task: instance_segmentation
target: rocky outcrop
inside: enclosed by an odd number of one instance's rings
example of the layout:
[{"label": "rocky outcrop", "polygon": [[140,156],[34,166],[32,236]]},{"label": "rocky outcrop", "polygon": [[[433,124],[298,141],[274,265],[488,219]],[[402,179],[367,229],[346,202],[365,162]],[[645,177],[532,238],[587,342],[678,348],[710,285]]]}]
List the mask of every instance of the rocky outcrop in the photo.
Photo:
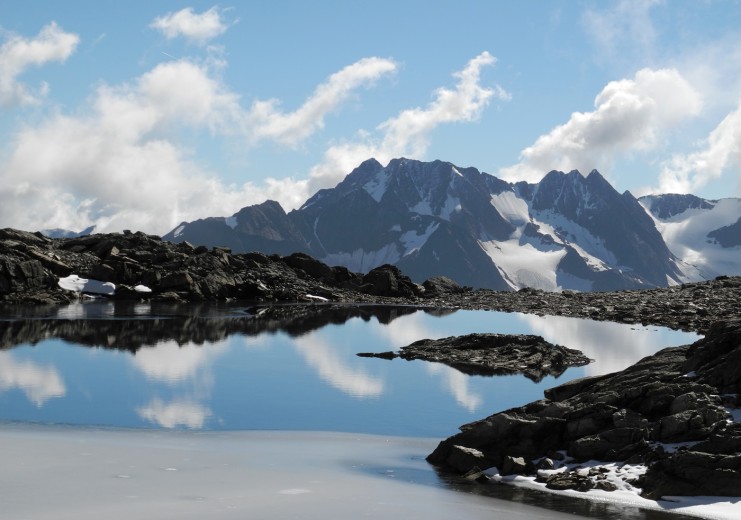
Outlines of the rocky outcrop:
[{"label": "rocky outcrop", "polygon": [[[225,301],[234,300],[257,301],[362,301],[367,298],[417,298],[423,294],[424,288],[415,284],[394,266],[380,266],[364,276],[340,267],[330,267],[302,253],[297,253],[284,257],[252,253],[233,255],[228,247],[194,247],[186,242],[175,244],[163,241],[157,236],[129,232],[91,235],[73,238],[50,239],[39,233],[30,233],[4,228],[0,233],[0,303],[60,303],[74,301],[80,295],[60,289],[58,279],[73,274],[83,278],[116,284],[115,300],[188,301]],[[137,285],[152,289],[150,294],[135,290]]]},{"label": "rocky outcrop", "polygon": [[[535,475],[535,462],[562,450],[575,462],[593,460],[638,463],[649,465],[642,483],[644,497],[658,498],[664,495],[741,495],[741,426],[733,421],[727,407],[737,405],[736,400],[741,391],[741,319],[715,323],[703,339],[690,346],[665,349],[620,372],[573,381],[546,391],[545,399],[517,408],[498,413],[480,421],[462,426],[460,433],[442,442],[427,459],[432,463],[462,474],[474,469],[495,466],[502,469],[511,457],[520,457],[526,461],[526,473]],[[684,443],[678,451],[664,447],[673,443]],[[589,488],[580,479],[574,479],[575,488]]]},{"label": "rocky outcrop", "polygon": [[421,360],[444,363],[466,374],[487,376],[521,374],[537,383],[548,375],[559,377],[568,367],[588,364],[591,360],[583,355],[580,351],[549,343],[539,336],[529,335],[489,334],[479,333],[439,339],[423,339],[401,348],[400,353],[358,354],[367,357],[378,357],[390,359],[397,357],[407,360]]}]

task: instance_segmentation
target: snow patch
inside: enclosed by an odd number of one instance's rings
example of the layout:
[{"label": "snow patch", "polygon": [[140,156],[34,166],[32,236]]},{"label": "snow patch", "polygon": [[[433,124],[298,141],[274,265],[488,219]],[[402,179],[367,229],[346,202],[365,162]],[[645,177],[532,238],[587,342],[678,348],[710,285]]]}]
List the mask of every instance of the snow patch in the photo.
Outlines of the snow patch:
[{"label": "snow patch", "polygon": [[309,294],[305,294],[306,298],[317,301],[327,302],[329,301],[327,298],[315,295]]},{"label": "snow patch", "polygon": [[688,282],[714,278],[719,275],[741,275],[741,247],[724,248],[707,237],[708,232],[734,223],[741,215],[741,199],[730,198],[717,201],[711,209],[692,208],[664,220],[657,218],[649,211],[650,206],[644,202],[643,207],[651,217],[670,251],[682,261],[678,265],[684,276],[683,281]]},{"label": "snow patch", "polygon": [[574,247],[581,256],[586,257],[587,263],[591,266],[601,270],[607,269],[605,265],[615,266],[617,261],[613,253],[605,246],[604,241],[596,237],[585,228],[561,215],[549,210],[532,213],[536,223],[541,226],[541,232],[551,234],[555,239],[557,238]]},{"label": "snow patch", "polygon": [[331,253],[320,260],[328,265],[340,265],[346,267],[351,271],[364,273],[369,271],[374,268],[387,263],[392,265],[401,258],[398,247],[395,243],[391,243],[377,250],[368,252],[362,249],[357,249],[351,252],[345,252]]},{"label": "snow patch", "polygon": [[78,275],[73,274],[66,277],[58,279],[58,286],[63,289],[80,293],[98,294],[105,295],[114,295],[116,286],[113,283],[100,281],[92,279],[85,279],[78,276]]},{"label": "snow patch", "polygon": [[439,226],[437,223],[431,223],[421,235],[413,230],[408,231],[401,235],[399,239],[404,249],[402,256],[408,255],[420,249]]},{"label": "snow patch", "polygon": [[437,214],[434,212],[428,199],[424,199],[417,203],[417,204],[410,208],[410,211],[419,215],[432,216],[436,216],[442,219],[449,221],[452,214],[463,209],[459,198],[449,196],[446,200],[443,206],[442,206]]},{"label": "snow patch", "polygon": [[179,237],[183,232],[185,227],[184,225],[180,225],[174,230],[173,234],[175,238]]},{"label": "snow patch", "polygon": [[134,291],[140,293],[151,293],[152,289],[144,285],[139,284],[134,287]]},{"label": "snow patch", "polygon": [[595,489],[584,492],[572,490],[559,491],[547,488],[545,483],[536,482],[535,477],[515,475],[501,476],[497,468],[487,469],[484,473],[494,481],[528,489],[532,489],[572,498],[664,511],[710,519],[727,520],[735,520],[741,516],[741,505],[736,497],[709,496],[665,497],[657,501],[646,499],[640,496],[641,489],[634,486],[630,482],[646,473],[645,465],[634,465],[618,463],[605,463],[597,461],[590,461],[582,464],[568,464],[553,470],[539,470],[539,474],[545,477],[551,474],[572,470],[587,472],[591,469],[601,469],[606,480],[618,486],[616,491],[606,491]]},{"label": "snow patch", "polygon": [[377,202],[380,202],[387,189],[390,178],[390,175],[384,170],[382,170],[377,173],[375,177],[361,187]]},{"label": "snow patch", "polygon": [[529,209],[526,201],[518,197],[514,192],[508,191],[504,191],[498,194],[492,194],[490,199],[491,203],[504,218],[517,227],[527,224],[530,220]]},{"label": "snow patch", "polygon": [[556,273],[558,264],[566,254],[566,250],[545,251],[540,250],[530,243],[521,244],[519,239],[515,238],[505,241],[480,241],[480,245],[493,262],[498,266],[508,282],[516,289],[524,287],[530,287],[547,291],[555,291],[561,289],[558,284]]}]

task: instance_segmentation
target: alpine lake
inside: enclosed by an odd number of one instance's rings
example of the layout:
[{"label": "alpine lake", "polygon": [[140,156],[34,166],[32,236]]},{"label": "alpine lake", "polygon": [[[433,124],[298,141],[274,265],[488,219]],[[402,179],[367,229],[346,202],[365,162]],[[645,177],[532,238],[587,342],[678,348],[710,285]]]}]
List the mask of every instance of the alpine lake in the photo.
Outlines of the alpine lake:
[{"label": "alpine lake", "polygon": [[[0,309],[0,446],[4,446],[5,469],[0,475],[0,492],[8,518],[70,518],[138,518],[343,518],[349,517],[482,518],[680,518],[677,514],[620,504],[577,499],[505,485],[481,485],[435,471],[424,459],[439,441],[457,432],[458,426],[543,397],[543,390],[576,378],[618,371],[663,348],[693,343],[698,335],[666,329],[553,316],[403,307],[319,304],[262,306],[217,304],[179,305],[93,301],[54,307],[9,307]],[[537,334],[552,343],[580,350],[594,362],[536,382],[519,375],[471,376],[440,363],[357,357],[358,353],[395,351],[417,340],[475,333]]]}]

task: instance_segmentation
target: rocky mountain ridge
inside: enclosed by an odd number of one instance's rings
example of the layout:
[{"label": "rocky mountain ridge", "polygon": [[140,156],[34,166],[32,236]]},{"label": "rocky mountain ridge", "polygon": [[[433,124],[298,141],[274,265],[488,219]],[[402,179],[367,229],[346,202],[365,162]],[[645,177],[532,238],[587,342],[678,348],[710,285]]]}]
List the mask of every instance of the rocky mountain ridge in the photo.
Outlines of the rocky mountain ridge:
[{"label": "rocky mountain ridge", "polygon": [[[734,243],[732,226],[741,216],[741,199],[710,201],[691,196],[654,196],[637,199],[628,192],[619,194],[600,173],[550,172],[538,183],[508,183],[474,168],[461,168],[443,161],[424,162],[401,158],[392,160],[385,167],[372,158],[362,163],[334,188],[320,190],[297,209],[287,213],[274,200],[243,208],[230,217],[215,217],[182,223],[163,237],[169,241],[230,247],[235,252],[258,251],[281,254],[302,251],[330,265],[340,265],[356,272],[367,272],[383,263],[395,265],[417,282],[436,276],[447,276],[468,287],[513,290],[527,287],[553,291],[565,289],[583,291],[651,288],[711,278],[721,274],[741,274],[741,244]],[[677,238],[678,219],[697,219],[693,233]]]}]

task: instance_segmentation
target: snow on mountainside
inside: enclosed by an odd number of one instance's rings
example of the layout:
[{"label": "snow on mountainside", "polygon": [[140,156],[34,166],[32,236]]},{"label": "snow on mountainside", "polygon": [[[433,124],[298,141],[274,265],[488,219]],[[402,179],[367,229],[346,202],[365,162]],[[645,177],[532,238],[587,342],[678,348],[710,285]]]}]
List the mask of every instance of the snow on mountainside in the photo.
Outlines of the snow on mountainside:
[{"label": "snow on mountainside", "polygon": [[85,236],[92,234],[95,230],[95,226],[91,226],[79,232],[59,228],[49,229],[45,229],[40,231],[42,234],[50,238],[73,238]]},{"label": "snow on mountainside", "polygon": [[741,275],[741,198],[729,198],[717,200],[706,200],[690,195],[666,194],[645,196],[639,200],[641,204],[652,217],[667,246],[679,260],[684,277],[688,281],[712,278],[719,275]]},{"label": "snow on mountainside", "polygon": [[[164,238],[206,245],[227,245],[235,252],[258,250],[267,253],[305,252],[331,265],[342,265],[353,271],[364,272],[384,263],[395,264],[416,281],[443,274],[464,285],[502,289],[532,287],[548,290],[614,290],[664,286],[738,271],[738,246],[733,247],[735,227],[741,226],[741,207],[731,202],[707,201],[692,196],[636,199],[628,192],[619,194],[596,170],[585,176],[578,172],[550,172],[538,183],[508,183],[474,168],[462,168],[443,161],[423,162],[400,157],[383,166],[373,158],[362,163],[334,188],[320,190],[298,209],[287,213],[274,201],[244,208],[230,217],[213,217],[178,226]],[[699,221],[689,224],[683,219],[699,214]]]}]

